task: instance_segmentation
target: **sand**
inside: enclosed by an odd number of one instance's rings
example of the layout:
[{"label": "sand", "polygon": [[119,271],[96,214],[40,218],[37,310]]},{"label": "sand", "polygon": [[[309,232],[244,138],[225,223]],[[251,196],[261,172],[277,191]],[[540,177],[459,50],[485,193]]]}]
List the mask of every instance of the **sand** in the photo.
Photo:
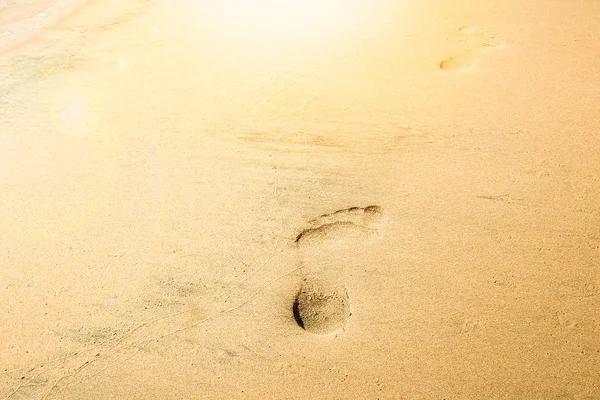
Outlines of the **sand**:
[{"label": "sand", "polygon": [[600,399],[600,42],[600,3],[589,1],[335,1],[223,1],[181,0],[0,1],[0,341],[0,399]]}]

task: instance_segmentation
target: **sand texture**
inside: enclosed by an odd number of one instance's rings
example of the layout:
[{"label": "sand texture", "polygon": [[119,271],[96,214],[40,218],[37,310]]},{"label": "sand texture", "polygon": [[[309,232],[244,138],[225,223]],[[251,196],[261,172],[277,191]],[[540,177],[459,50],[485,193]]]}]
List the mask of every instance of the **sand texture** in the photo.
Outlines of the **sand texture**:
[{"label": "sand texture", "polygon": [[0,0],[0,400],[198,399],[600,399],[600,1],[335,0],[275,1],[139,0]]}]

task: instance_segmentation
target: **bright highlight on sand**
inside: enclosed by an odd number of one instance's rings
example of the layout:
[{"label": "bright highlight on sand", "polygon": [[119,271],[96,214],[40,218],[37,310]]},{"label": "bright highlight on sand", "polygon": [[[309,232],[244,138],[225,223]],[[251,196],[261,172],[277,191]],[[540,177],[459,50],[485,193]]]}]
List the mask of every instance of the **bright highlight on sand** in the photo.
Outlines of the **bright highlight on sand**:
[{"label": "bright highlight on sand", "polygon": [[85,108],[82,102],[78,101],[74,101],[65,105],[62,115],[65,119],[72,120],[78,120],[83,118],[85,113]]},{"label": "bright highlight on sand", "polygon": [[202,8],[206,7],[210,13],[214,15],[218,24],[226,29],[231,33],[241,34],[251,37],[259,37],[273,39],[282,39],[291,38],[318,33],[330,33],[352,26],[352,17],[358,14],[361,8],[356,1],[325,0],[259,0],[251,2],[243,0],[226,0],[200,6]]},{"label": "bright highlight on sand", "polygon": [[90,121],[90,104],[87,96],[81,93],[69,92],[58,94],[55,98],[53,103],[54,113],[57,117],[57,122],[59,123],[60,129],[64,129],[72,134],[74,133],[81,134],[84,132],[79,129],[72,130],[73,128],[88,124]]}]

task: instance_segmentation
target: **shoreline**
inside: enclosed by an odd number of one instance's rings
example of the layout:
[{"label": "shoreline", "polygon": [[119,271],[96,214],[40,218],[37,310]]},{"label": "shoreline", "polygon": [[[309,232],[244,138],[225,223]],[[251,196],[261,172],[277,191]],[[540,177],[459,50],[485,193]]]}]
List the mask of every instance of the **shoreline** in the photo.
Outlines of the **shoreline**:
[{"label": "shoreline", "polygon": [[19,48],[23,45],[43,34],[48,29],[59,23],[74,12],[87,4],[86,0],[73,1],[67,0],[58,0],[48,7],[38,10],[32,15],[0,26],[0,57],[1,57]]}]

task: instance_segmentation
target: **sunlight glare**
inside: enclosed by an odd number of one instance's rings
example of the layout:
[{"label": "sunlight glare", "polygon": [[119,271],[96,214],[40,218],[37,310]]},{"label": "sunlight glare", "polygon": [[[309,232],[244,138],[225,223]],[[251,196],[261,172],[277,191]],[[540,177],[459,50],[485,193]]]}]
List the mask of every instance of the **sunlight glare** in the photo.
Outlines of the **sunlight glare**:
[{"label": "sunlight glare", "polygon": [[55,120],[55,126],[56,132],[61,132],[70,136],[80,136],[88,134],[93,117],[93,108],[89,97],[84,90],[65,90],[56,94],[53,102],[54,114],[57,118]]},{"label": "sunlight glare", "polygon": [[244,36],[265,39],[285,39],[315,34],[334,33],[352,25],[352,17],[360,13],[359,2],[351,0],[346,1],[334,0],[258,0],[254,1],[238,0],[224,0],[205,5],[205,10],[215,23],[226,30],[231,34],[240,34]]}]

